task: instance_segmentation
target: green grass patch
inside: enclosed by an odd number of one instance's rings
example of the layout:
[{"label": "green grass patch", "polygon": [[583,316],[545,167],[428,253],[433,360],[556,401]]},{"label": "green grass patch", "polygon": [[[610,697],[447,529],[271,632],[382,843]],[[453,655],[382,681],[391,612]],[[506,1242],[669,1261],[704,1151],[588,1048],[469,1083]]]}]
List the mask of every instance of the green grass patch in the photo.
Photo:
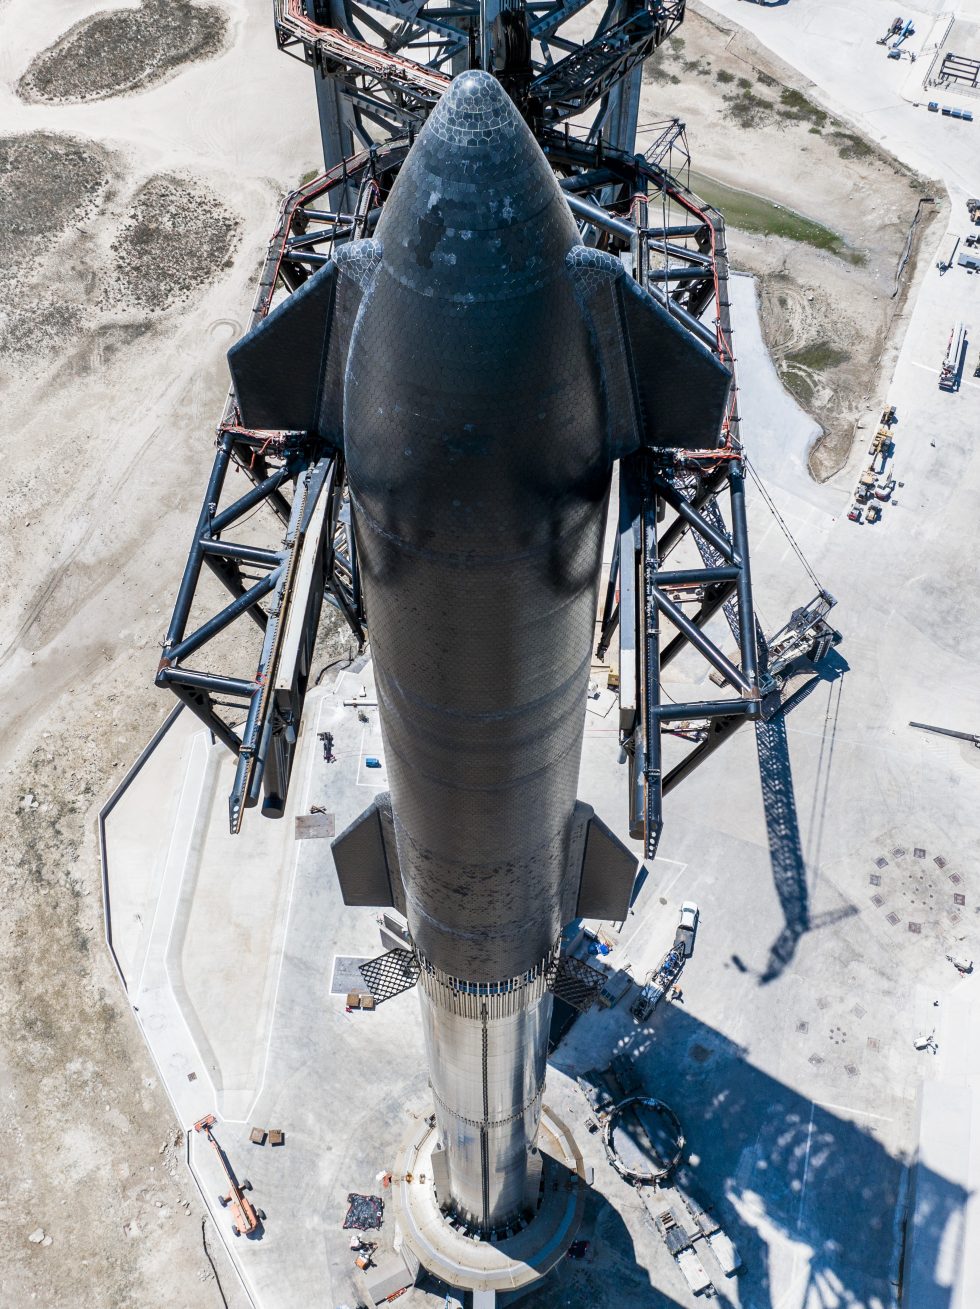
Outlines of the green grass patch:
[{"label": "green grass patch", "polygon": [[744,77],[739,77],[737,83],[740,90],[745,91],[750,91],[752,87],[752,82],[748,79]]},{"label": "green grass patch", "polygon": [[821,340],[804,346],[797,350],[789,352],[785,356],[787,364],[795,364],[816,372],[821,372],[847,362],[852,358],[848,351],[838,349],[830,341]]},{"label": "green grass patch", "polygon": [[808,377],[803,373],[790,367],[780,370],[780,379],[785,387],[803,408],[808,408],[812,403],[814,396],[814,388]]},{"label": "green grass patch", "polygon": [[747,232],[778,236],[808,244],[854,264],[863,264],[867,258],[862,252],[851,250],[839,235],[830,229],[771,200],[732,187],[692,170],[689,184],[694,192],[721,212],[730,226]]},{"label": "green grass patch", "polygon": [[833,140],[837,146],[838,155],[844,159],[865,159],[874,154],[873,148],[864,140],[853,133],[835,130],[831,135]]},{"label": "green grass patch", "polygon": [[[774,102],[756,94],[749,88],[723,96],[731,117],[741,128],[751,128],[761,125],[769,118],[774,106]],[[739,79],[740,83],[745,79]]]},{"label": "green grass patch", "polygon": [[304,186],[310,182],[319,175],[319,170],[315,168],[304,173],[300,179],[299,185]]},{"label": "green grass patch", "polygon": [[730,83],[734,81],[734,75],[725,69],[718,69],[715,74],[715,77],[718,82],[726,84]]},{"label": "green grass patch", "polygon": [[817,106],[799,91],[789,88],[785,88],[781,91],[779,106],[776,111],[783,117],[793,121],[808,122],[821,129],[827,123],[828,114]]}]

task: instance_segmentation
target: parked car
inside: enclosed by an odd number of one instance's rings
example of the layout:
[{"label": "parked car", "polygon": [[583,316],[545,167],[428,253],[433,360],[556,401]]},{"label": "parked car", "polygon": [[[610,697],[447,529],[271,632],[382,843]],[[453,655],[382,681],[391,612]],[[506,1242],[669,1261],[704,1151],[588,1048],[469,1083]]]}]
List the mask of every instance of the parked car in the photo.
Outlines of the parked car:
[{"label": "parked car", "polygon": [[887,501],[890,497],[896,486],[896,480],[893,477],[877,486],[874,493],[876,498],[880,501]]},{"label": "parked car", "polygon": [[862,523],[862,510],[859,504],[853,504],[848,514],[848,520],[858,523]]},{"label": "parked car", "polygon": [[878,522],[881,517],[882,511],[880,505],[876,504],[872,504],[868,508],[866,516],[866,521],[871,524]]},{"label": "parked car", "polygon": [[699,909],[696,903],[686,901],[681,908],[680,919],[675,934],[674,949],[683,950],[685,958],[691,957],[693,950],[699,917]]}]

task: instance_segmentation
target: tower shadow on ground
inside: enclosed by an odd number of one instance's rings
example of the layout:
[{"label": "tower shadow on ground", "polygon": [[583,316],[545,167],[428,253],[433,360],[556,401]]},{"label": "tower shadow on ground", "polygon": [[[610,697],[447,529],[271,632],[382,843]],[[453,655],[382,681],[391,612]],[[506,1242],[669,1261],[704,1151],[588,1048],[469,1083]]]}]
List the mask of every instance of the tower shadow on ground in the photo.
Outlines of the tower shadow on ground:
[{"label": "tower shadow on ground", "polygon": [[[597,1042],[589,1049],[590,1068],[607,1068],[614,1057],[626,1058],[642,1091],[664,1100],[678,1114],[687,1140],[683,1173],[703,1203],[713,1203],[724,1228],[737,1246],[745,1268],[738,1278],[738,1303],[760,1309],[791,1305],[837,1305],[875,1309],[895,1303],[909,1193],[909,1161],[885,1148],[873,1133],[778,1080],[752,1063],[748,1051],[679,1007],[663,1004],[643,1026],[616,1010],[607,1043]],[[932,1270],[929,1304],[939,1309],[951,1307],[953,1288],[938,1280],[940,1255],[947,1267],[969,1192],[920,1164],[914,1181],[917,1207],[916,1252],[918,1267]],[[569,1305],[634,1303],[632,1294],[621,1294],[619,1281],[592,1300],[578,1297],[576,1278],[566,1281],[564,1298],[558,1299],[558,1281],[526,1298],[530,1309]],[[621,1232],[618,1250],[597,1252],[596,1277],[622,1277],[628,1253]],[[788,1301],[786,1259],[807,1258],[803,1283]],[[611,1200],[593,1196],[596,1207],[616,1210],[616,1195],[627,1196],[626,1183],[617,1178],[608,1188]],[[572,1078],[590,1070],[564,1062],[560,1046],[551,1062]],[[648,1284],[646,1304],[670,1306],[678,1302]],[[730,1281],[716,1280],[721,1303],[735,1303]],[[773,1265],[781,1259],[784,1271],[774,1286]],[[643,1241],[660,1241],[650,1228]]]},{"label": "tower shadow on ground", "polygon": [[[831,650],[819,666],[813,679],[792,698],[785,708],[768,721],[758,720],[755,725],[756,741],[765,820],[774,884],[784,918],[784,926],[770,948],[767,964],[759,979],[764,985],[777,979],[793,959],[799,941],[805,933],[816,927],[829,925],[856,912],[850,905],[815,920],[811,915],[807,879],[807,863],[803,849],[787,734],[786,714],[821,685],[836,686],[836,703],[838,707],[843,676],[849,669],[847,663],[835,650]],[[821,744],[821,765],[826,751],[828,778],[836,724],[836,714],[825,722],[825,735],[830,732],[830,740]],[[826,780],[818,774],[818,788],[823,783],[826,793]]]}]

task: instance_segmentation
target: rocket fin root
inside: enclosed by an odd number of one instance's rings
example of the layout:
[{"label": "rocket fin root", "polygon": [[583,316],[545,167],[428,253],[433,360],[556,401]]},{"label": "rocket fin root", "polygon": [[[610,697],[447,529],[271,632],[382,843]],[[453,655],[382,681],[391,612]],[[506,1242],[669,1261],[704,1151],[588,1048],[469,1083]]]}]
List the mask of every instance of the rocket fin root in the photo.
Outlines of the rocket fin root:
[{"label": "rocket fin root", "polygon": [[567,919],[584,918],[621,922],[627,917],[638,867],[637,858],[613,833],[586,803],[577,801],[575,806],[567,885],[577,895],[573,906],[568,906]]},{"label": "rocket fin root", "polygon": [[391,802],[389,793],[381,793],[375,797],[370,806],[332,842],[332,852],[345,905],[380,908],[395,908],[400,914],[405,914],[405,900],[395,841]]},{"label": "rocket fin root", "polygon": [[717,357],[629,276],[617,258],[587,247],[575,246],[566,257],[566,267],[573,278],[580,303],[591,320],[605,383],[611,435],[618,456],[629,454],[643,446],[659,448],[708,449],[719,446],[731,383],[731,373]]}]

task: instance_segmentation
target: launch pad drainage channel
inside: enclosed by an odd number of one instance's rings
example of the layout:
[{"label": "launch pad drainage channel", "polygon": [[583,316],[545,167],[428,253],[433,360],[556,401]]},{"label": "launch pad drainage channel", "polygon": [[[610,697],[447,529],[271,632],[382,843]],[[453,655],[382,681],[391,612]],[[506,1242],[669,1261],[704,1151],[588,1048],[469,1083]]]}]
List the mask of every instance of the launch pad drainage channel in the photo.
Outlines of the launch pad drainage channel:
[{"label": "launch pad drainage channel", "polygon": [[567,1252],[580,1225],[585,1205],[586,1187],[582,1157],[567,1126],[545,1106],[537,1139],[543,1162],[543,1195],[536,1215],[520,1233],[499,1242],[480,1240],[453,1226],[439,1208],[432,1182],[433,1171],[431,1157],[437,1138],[435,1127],[427,1121],[414,1128],[400,1151],[392,1182],[397,1226],[407,1246],[429,1272],[455,1288],[477,1291],[503,1292],[529,1286],[547,1274]]}]

